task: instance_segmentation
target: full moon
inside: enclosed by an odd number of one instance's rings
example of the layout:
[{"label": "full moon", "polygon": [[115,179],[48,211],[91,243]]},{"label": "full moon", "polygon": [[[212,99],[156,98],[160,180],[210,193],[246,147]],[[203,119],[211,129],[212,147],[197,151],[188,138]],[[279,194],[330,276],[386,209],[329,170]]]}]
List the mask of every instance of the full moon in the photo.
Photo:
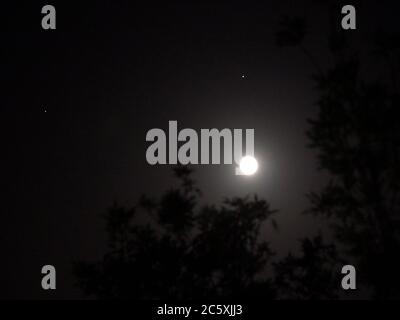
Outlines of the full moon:
[{"label": "full moon", "polygon": [[245,175],[252,175],[257,171],[258,167],[258,163],[256,159],[254,157],[250,156],[246,156],[241,159],[239,167],[240,167],[241,172]]}]

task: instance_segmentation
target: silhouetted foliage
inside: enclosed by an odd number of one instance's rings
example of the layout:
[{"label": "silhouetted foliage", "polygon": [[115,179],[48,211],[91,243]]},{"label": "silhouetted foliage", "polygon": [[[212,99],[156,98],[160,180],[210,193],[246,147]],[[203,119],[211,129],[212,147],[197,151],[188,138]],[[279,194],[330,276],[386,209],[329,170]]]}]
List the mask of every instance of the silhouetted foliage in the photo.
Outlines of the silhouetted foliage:
[{"label": "silhouetted foliage", "polygon": [[[274,213],[267,202],[256,197],[226,199],[220,207],[212,206],[199,207],[199,193],[191,177],[191,171],[185,167],[178,167],[174,172],[182,183],[180,188],[167,191],[159,200],[153,200],[143,196],[136,208],[128,209],[115,205],[109,209],[105,216],[106,228],[109,238],[109,250],[101,261],[93,263],[79,262],[75,264],[75,273],[80,287],[87,295],[99,298],[174,299],[223,298],[239,296],[243,298],[259,297],[270,298],[275,295],[270,281],[265,274],[266,266],[274,255],[267,243],[259,238],[259,229]],[[141,223],[135,220],[136,215],[144,210],[152,220],[147,223]]]},{"label": "silhouetted foliage", "polygon": [[[375,70],[370,70],[371,64],[366,62],[372,57],[362,56],[350,46],[343,31],[331,26],[329,47],[333,57],[333,65],[324,70],[317,68],[314,77],[318,98],[317,103],[319,111],[317,116],[309,120],[310,129],[306,132],[311,142],[310,147],[317,151],[320,169],[326,170],[331,178],[327,186],[320,191],[309,194],[311,204],[310,213],[328,218],[333,227],[335,238],[341,246],[342,260],[354,262],[358,272],[358,283],[372,289],[375,298],[399,298],[400,262],[396,255],[400,249],[400,179],[400,128],[398,124],[399,92],[398,83],[400,48],[399,34],[387,34],[378,32],[372,51],[375,55]],[[306,296],[320,295],[320,289],[296,276],[295,270],[302,267],[304,257],[296,258],[290,256],[277,265],[278,273],[285,283],[292,288],[292,294],[299,292]],[[286,45],[301,46],[301,42],[280,40],[279,44]],[[285,33],[278,33],[278,37],[295,32],[286,29]],[[293,28],[293,25],[283,24],[283,28]],[[316,292],[308,292],[313,287]]]},{"label": "silhouetted foliage", "polygon": [[274,264],[275,270],[275,285],[278,290],[280,299],[310,299],[314,300],[338,298],[337,291],[340,281],[340,262],[334,245],[330,244],[324,244],[321,236],[318,236],[311,240],[307,238],[301,241],[301,255],[297,256],[290,253],[285,258]]}]

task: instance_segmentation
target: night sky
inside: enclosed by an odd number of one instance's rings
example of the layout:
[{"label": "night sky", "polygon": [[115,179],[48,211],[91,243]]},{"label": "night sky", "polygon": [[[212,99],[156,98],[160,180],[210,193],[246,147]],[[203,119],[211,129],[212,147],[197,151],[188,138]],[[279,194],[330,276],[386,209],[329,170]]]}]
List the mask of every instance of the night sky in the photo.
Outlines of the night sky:
[{"label": "night sky", "polygon": [[[75,259],[97,259],[105,249],[104,223],[99,216],[115,201],[126,206],[133,206],[141,194],[157,195],[177,183],[173,176],[171,166],[150,166],[146,161],[146,132],[153,128],[168,129],[168,120],[178,120],[178,128],[230,128],[255,128],[255,152],[261,168],[253,177],[235,176],[232,165],[195,165],[195,178],[202,190],[204,203],[217,203],[226,197],[256,193],[270,202],[273,209],[280,210],[276,217],[280,227],[278,234],[268,227],[262,232],[282,255],[298,247],[298,239],[324,229],[323,223],[301,214],[308,206],[307,193],[322,186],[328,179],[327,174],[318,170],[315,153],[307,147],[307,119],[316,114],[315,93],[311,79],[313,67],[304,55],[295,49],[278,47],[274,42],[279,19],[284,15],[305,15],[311,19],[305,44],[317,57],[322,66],[328,63],[325,22],[328,14],[326,7],[307,1],[266,1],[262,3],[218,4],[211,2],[171,2],[167,5],[153,4],[132,4],[128,1],[115,1],[107,3],[63,4],[53,3],[57,11],[57,30],[43,31],[40,24],[42,2],[9,6],[2,5],[1,42],[1,129],[3,202],[0,229],[0,249],[2,253],[0,279],[0,298],[81,298],[81,294],[75,286],[70,263]],[[389,5],[377,7],[376,2],[360,5],[357,12],[358,31],[350,31],[355,45],[362,49],[371,29],[378,26],[389,29],[396,24],[398,13]],[[45,292],[40,288],[41,266],[52,263],[57,269],[57,291]],[[337,12],[338,25],[342,15]]]}]

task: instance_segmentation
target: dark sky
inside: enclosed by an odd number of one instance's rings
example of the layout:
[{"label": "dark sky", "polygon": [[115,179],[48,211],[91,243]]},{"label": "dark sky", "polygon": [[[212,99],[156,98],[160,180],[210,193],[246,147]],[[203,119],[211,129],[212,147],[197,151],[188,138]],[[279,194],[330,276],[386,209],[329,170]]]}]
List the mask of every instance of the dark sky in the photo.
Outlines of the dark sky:
[{"label": "dark sky", "polygon": [[[310,80],[312,66],[302,54],[294,49],[281,49],[274,44],[274,35],[282,15],[306,15],[311,19],[306,44],[324,66],[328,63],[325,32],[326,7],[306,1],[300,5],[299,1],[272,1],[255,4],[229,4],[172,2],[168,5],[132,5],[129,1],[97,2],[82,4],[54,4],[57,10],[57,31],[43,31],[40,26],[42,1],[2,9],[1,90],[2,157],[4,161],[2,179],[6,192],[0,227],[0,247],[3,256],[0,277],[0,297],[45,298],[61,298],[80,297],[78,290],[74,289],[70,266],[73,259],[96,259],[104,250],[103,222],[99,217],[114,200],[126,205],[133,205],[142,193],[156,195],[175,184],[170,166],[150,166],[145,162],[146,134],[149,129],[158,127],[167,130],[169,120],[177,120],[180,128],[255,128],[256,155],[260,163],[259,172],[251,178],[233,175],[233,166],[197,166],[195,175],[204,194],[204,201],[217,203],[224,197],[255,193],[271,202],[272,207],[279,210],[280,233],[273,235],[267,227],[263,233],[283,252],[297,247],[297,239],[318,229],[319,224],[300,214],[307,206],[306,193],[319,188],[326,180],[326,176],[317,170],[315,154],[307,148],[306,119],[316,113],[313,84]],[[372,3],[363,5],[358,13],[359,30],[353,33],[355,43],[361,47],[372,25],[390,26],[397,19],[395,10]],[[57,292],[44,293],[40,287],[40,269],[43,264],[55,264],[58,274]],[[337,18],[339,25],[341,16],[338,11]]]}]

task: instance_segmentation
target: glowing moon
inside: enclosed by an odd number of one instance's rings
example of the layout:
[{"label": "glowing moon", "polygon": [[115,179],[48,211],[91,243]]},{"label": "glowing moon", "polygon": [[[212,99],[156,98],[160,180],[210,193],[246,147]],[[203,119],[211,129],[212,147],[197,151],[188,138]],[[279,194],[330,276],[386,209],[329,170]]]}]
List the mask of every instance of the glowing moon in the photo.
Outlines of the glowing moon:
[{"label": "glowing moon", "polygon": [[245,175],[252,175],[257,171],[258,167],[258,163],[256,159],[254,157],[250,156],[246,156],[241,159],[239,167],[240,167],[240,171]]}]

